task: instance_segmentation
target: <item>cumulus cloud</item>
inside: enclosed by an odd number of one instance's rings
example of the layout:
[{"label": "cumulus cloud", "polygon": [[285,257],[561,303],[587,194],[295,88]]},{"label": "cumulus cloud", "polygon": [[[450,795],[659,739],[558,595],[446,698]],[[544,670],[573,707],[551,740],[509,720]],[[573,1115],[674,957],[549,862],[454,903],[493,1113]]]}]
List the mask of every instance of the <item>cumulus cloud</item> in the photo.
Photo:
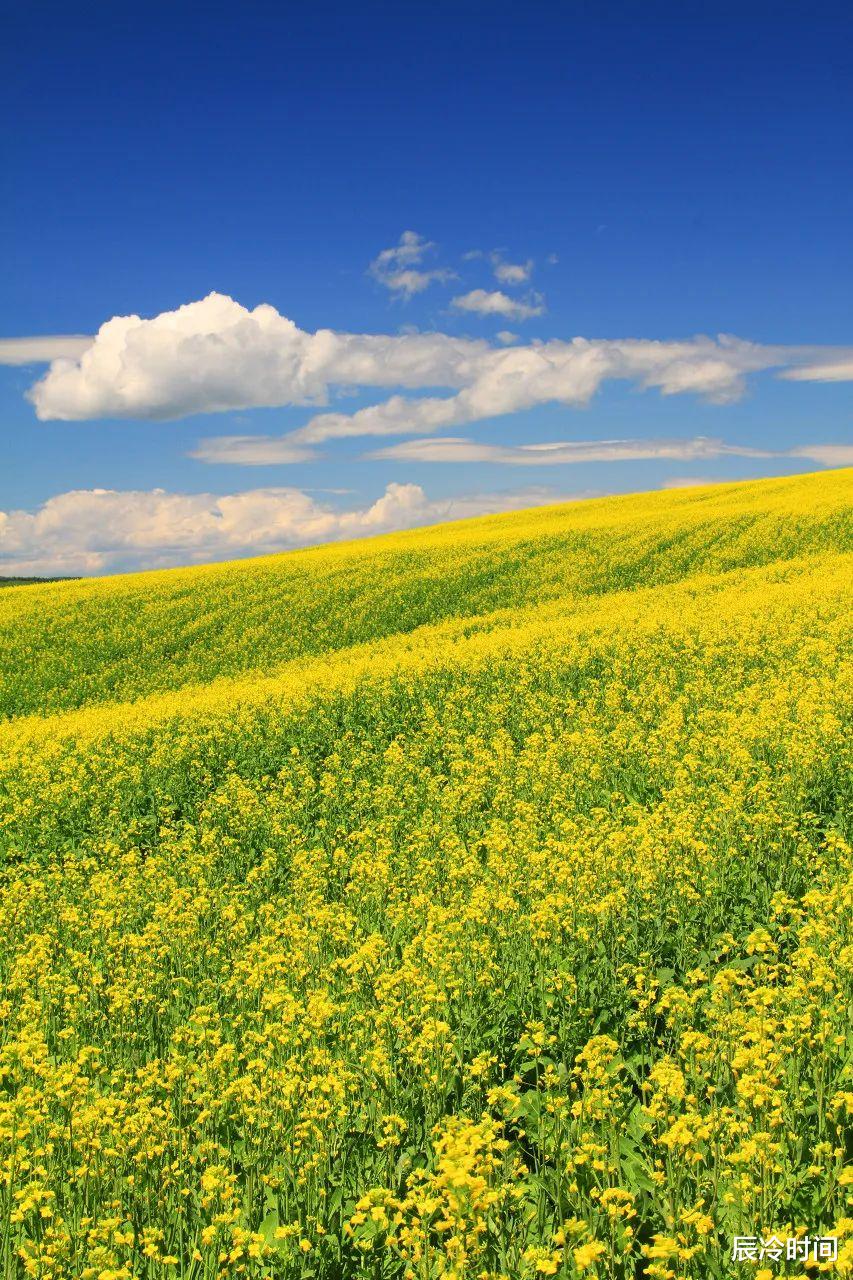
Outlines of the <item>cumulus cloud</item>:
[{"label": "cumulus cloud", "polygon": [[[146,320],[138,316],[116,317],[104,324],[86,349],[56,359],[29,392],[39,418],[74,420],[108,417],[167,419],[191,414],[291,404],[325,408],[337,388],[385,388],[394,393],[384,402],[353,413],[321,412],[289,436],[292,460],[303,460],[303,448],[324,439],[354,435],[428,434],[547,403],[585,405],[607,380],[620,379],[667,394],[693,393],[719,404],[738,399],[750,374],[770,370],[814,376],[815,369],[853,369],[853,353],[849,349],[767,346],[724,335],[676,340],[571,338],[505,345],[511,335],[503,330],[497,343],[439,333],[355,334],[329,330],[303,331],[269,304],[249,310],[225,295],[215,294]],[[227,448],[239,451],[241,437],[231,436]],[[428,390],[430,395],[404,396],[401,391]],[[419,246],[403,246],[404,255],[423,251]],[[258,436],[248,449],[256,455]]]},{"label": "cumulus cloud", "polygon": [[333,540],[347,539],[461,518],[556,502],[569,497],[541,488],[431,500],[418,485],[392,483],[373,504],[341,512],[296,488],[263,488],[227,495],[169,493],[160,489],[151,491],[77,490],[55,495],[35,511],[0,511],[0,573],[15,576],[88,575],[132,569],[163,567],[278,551]]},{"label": "cumulus cloud", "polygon": [[525,302],[514,299],[501,291],[487,291],[483,289],[475,289],[465,294],[454,297],[450,304],[457,310],[485,315],[498,315],[517,320],[523,320],[544,314],[545,308],[539,295],[535,295],[532,301]]},{"label": "cumulus cloud", "polygon": [[26,365],[36,363],[47,363],[60,359],[76,360],[93,344],[92,336],[76,335],[47,336],[0,339],[0,365]]},{"label": "cumulus cloud", "polygon": [[827,466],[841,466],[853,463],[853,446],[824,445],[802,446],[782,451],[772,451],[726,443],[719,439],[700,436],[686,439],[626,439],[591,441],[565,441],[511,445],[495,445],[459,437],[443,437],[408,441],[372,452],[368,456],[373,459],[413,462],[450,463],[493,463],[514,466],[568,465],[581,463],[650,460],[696,461],[726,456],[767,459],[774,458],[802,458]]},{"label": "cumulus cloud", "polygon": [[393,293],[408,297],[423,291],[432,283],[443,282],[456,278],[454,273],[448,269],[440,268],[425,270],[419,266],[425,256],[436,249],[435,243],[427,240],[412,231],[404,231],[398,245],[381,251],[370,265],[369,272],[376,280]]},{"label": "cumulus cloud", "polygon": [[29,393],[40,419],[80,420],[103,417],[174,418],[192,414],[254,407],[326,403],[330,386],[461,386],[471,379],[473,361],[489,352],[489,344],[439,334],[370,335],[338,333],[331,330],[303,331],[268,304],[248,310],[226,295],[215,294],[146,320],[138,316],[116,317],[102,325],[89,348],[76,359],[57,359]]},{"label": "cumulus cloud", "polygon": [[499,254],[495,253],[492,257],[493,271],[496,279],[501,283],[508,285],[517,285],[525,283],[530,279],[534,264],[532,258],[523,263],[512,263],[504,261]]}]

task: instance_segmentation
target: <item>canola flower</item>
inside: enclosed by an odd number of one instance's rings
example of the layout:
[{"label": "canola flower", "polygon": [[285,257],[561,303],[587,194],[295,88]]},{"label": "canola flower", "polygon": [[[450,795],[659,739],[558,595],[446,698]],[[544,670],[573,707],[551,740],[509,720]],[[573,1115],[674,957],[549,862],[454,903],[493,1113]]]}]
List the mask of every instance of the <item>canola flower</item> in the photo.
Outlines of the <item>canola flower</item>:
[{"label": "canola flower", "polygon": [[0,1276],[51,1280],[211,1280],[222,1277],[532,1280],[540,1276],[664,1280],[803,1273],[729,1258],[734,1235],[838,1235],[839,1259],[813,1271],[853,1276],[853,822],[851,818],[851,472],[559,508],[243,564],[9,591],[0,603],[8,679],[0,748]]}]

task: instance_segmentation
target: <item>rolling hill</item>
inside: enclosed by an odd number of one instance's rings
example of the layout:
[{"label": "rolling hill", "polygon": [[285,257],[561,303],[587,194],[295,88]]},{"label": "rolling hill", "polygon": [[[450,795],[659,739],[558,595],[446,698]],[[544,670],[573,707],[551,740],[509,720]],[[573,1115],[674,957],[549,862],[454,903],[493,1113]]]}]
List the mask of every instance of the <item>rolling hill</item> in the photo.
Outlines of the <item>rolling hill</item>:
[{"label": "rolling hill", "polygon": [[731,1263],[733,1237],[838,1236],[841,1274],[853,1268],[850,1119],[853,1109],[853,817],[851,811],[853,471],[582,502],[222,565],[42,585],[0,594],[0,987],[2,991],[0,1240],[7,1274],[96,1279],[254,1277],[693,1277],[755,1275],[754,1265]]}]

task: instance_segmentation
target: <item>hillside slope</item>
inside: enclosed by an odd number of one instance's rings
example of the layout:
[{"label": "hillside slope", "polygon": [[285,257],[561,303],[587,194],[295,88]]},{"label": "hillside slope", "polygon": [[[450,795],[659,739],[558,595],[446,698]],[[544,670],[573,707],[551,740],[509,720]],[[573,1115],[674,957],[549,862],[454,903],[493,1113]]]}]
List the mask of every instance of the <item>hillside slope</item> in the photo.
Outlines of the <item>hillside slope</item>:
[{"label": "hillside slope", "polygon": [[853,471],[848,469],[802,477],[606,499],[492,517],[253,560],[186,569],[53,584],[0,595],[0,717],[81,706],[107,699],[124,699],[272,666],[295,657],[316,655],[411,630],[424,624],[556,599],[672,582],[692,573],[751,566],[823,549],[853,549]]},{"label": "hillside slope", "polygon": [[718,1279],[756,1275],[754,1263],[731,1263],[733,1237],[837,1236],[840,1275],[853,1274],[851,1119],[853,1104],[853,554],[850,549],[852,472],[554,508],[240,564],[14,591],[4,600],[8,717],[0,726],[0,1251],[6,1269],[53,1280],[215,1280],[350,1280]]}]

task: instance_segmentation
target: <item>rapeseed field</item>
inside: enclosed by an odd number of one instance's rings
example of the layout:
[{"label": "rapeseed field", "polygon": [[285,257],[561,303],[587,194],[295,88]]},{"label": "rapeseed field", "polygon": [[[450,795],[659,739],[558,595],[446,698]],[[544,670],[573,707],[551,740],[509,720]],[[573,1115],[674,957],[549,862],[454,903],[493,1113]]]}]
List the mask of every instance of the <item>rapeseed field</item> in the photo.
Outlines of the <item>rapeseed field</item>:
[{"label": "rapeseed field", "polygon": [[[228,565],[5,589],[0,603],[0,1276],[51,1280],[211,1280],[228,1277],[496,1280],[689,1280],[853,1272],[853,818],[851,814],[853,471],[585,502]],[[736,1238],[783,1242],[752,1256],[732,1257]],[[806,1238],[836,1238],[837,1258],[814,1257]]]}]

